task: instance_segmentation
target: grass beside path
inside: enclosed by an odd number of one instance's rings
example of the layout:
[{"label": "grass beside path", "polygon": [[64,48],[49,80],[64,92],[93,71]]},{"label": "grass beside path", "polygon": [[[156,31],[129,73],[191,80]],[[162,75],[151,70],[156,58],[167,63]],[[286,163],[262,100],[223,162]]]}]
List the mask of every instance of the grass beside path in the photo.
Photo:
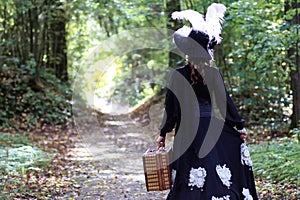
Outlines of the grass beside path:
[{"label": "grass beside path", "polygon": [[[78,135],[75,129],[61,130],[52,127],[27,134],[0,133],[0,199],[64,199],[68,200],[79,199],[163,199],[168,191],[160,192],[146,192],[142,168],[142,154],[146,147],[153,144],[154,136],[150,126],[139,126],[133,120],[122,118],[109,118],[102,124],[105,138],[115,145],[106,145],[104,139],[95,145],[104,145],[102,149],[104,155],[94,159],[89,151],[85,149],[81,139],[82,135]],[[257,187],[260,199],[296,200],[300,198],[300,185],[299,181],[300,173],[299,158],[300,146],[296,138],[279,138],[257,144],[250,144],[249,148],[252,158]],[[99,128],[89,126],[85,129],[98,134]],[[126,122],[120,124],[120,120],[127,120]],[[119,120],[119,125],[113,122]]]},{"label": "grass beside path", "polygon": [[285,137],[283,138],[277,138],[270,141],[262,142],[258,144],[253,144],[249,145],[251,155],[253,162],[253,168],[255,176],[257,179],[257,183],[258,191],[262,199],[288,199],[290,200],[295,199],[300,199],[300,145],[298,139],[294,137],[289,138]]}]

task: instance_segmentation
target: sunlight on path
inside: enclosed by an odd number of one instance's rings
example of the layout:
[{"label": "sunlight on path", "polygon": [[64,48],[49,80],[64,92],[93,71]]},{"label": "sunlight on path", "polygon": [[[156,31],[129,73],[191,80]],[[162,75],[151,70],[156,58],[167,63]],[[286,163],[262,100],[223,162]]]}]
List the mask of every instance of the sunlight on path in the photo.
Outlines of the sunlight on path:
[{"label": "sunlight on path", "polygon": [[[86,135],[80,136],[88,141],[93,141],[88,143],[84,142],[78,143],[78,146],[72,150],[72,154],[76,155],[76,159],[80,162],[81,168],[85,168],[86,173],[85,176],[78,176],[77,178],[81,186],[79,196],[75,199],[105,199],[109,200],[116,199],[142,199],[147,200],[164,199],[169,191],[155,192],[147,192],[146,189],[142,158],[143,153],[149,148],[155,147],[155,139],[157,132],[156,128],[158,124],[150,124],[142,126],[125,115],[119,116],[113,116],[109,115],[101,122],[102,126],[100,128],[98,123],[93,125],[89,124]],[[160,122],[161,118],[157,113],[156,120]]]},{"label": "sunlight on path", "polygon": [[129,105],[121,105],[112,101],[109,101],[96,95],[94,95],[93,102],[93,106],[97,109],[104,113],[110,114],[112,115],[125,114],[129,112],[131,108]]}]

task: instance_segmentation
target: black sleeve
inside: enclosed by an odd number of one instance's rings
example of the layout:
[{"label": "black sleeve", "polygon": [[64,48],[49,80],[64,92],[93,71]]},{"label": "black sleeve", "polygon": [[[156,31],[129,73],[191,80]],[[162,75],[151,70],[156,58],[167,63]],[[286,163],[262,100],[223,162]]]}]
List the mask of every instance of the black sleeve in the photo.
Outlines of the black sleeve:
[{"label": "black sleeve", "polygon": [[234,127],[234,126],[239,130],[243,129],[244,127],[244,123],[245,123],[244,119],[241,118],[235,105],[232,99],[227,91],[226,89],[227,108],[226,117],[224,122],[230,126]]},{"label": "black sleeve", "polygon": [[220,72],[215,68],[211,68],[209,74],[208,72],[209,78],[209,80],[211,80],[210,84],[213,85],[211,91],[213,91],[214,97],[210,97],[215,99],[216,105],[218,111],[217,112],[221,113],[222,118],[225,120],[225,124],[226,124],[232,127],[236,127],[239,131],[240,130],[244,128],[244,121],[240,116],[236,107],[233,101],[228,92],[224,83],[224,80]]},{"label": "black sleeve", "polygon": [[160,136],[165,137],[166,135],[166,133],[170,132],[174,129],[175,125],[178,125],[180,116],[180,109],[178,100],[170,88],[175,88],[176,86],[175,80],[171,78],[169,85],[169,87],[166,94],[165,101],[165,107],[163,120],[162,124],[159,129],[160,129]]}]

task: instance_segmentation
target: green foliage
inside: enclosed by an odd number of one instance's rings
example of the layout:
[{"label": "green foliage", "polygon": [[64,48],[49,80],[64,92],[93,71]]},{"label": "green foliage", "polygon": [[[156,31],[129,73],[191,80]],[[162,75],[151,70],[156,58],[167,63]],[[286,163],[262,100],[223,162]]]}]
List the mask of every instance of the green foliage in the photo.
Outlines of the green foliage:
[{"label": "green foliage", "polygon": [[40,149],[30,146],[20,146],[22,147],[11,148],[7,148],[1,149],[0,147],[0,152],[3,158],[1,158],[0,164],[1,168],[1,172],[3,170],[7,173],[22,172],[22,173],[27,169],[32,169],[36,162],[40,164],[50,160],[46,159],[45,160],[46,156]]},{"label": "green foliage", "polygon": [[[50,163],[51,158],[51,154],[46,153],[40,149],[32,145],[28,139],[28,135],[24,134],[11,134],[0,132],[0,190],[2,191],[0,195],[0,199],[5,199],[10,196],[12,191],[6,191],[7,186],[13,185],[25,178],[27,171],[31,170],[38,171],[44,166]],[[14,188],[14,194],[22,193],[23,188]]]},{"label": "green foliage", "polygon": [[292,62],[287,56],[287,51],[289,47],[295,43],[294,34],[287,29],[287,25],[284,20],[284,1],[279,0],[275,1],[247,1],[241,0],[233,3],[229,6],[228,13],[225,20],[223,33],[224,41],[222,44],[223,52],[227,52],[225,63],[221,65],[221,69],[225,74],[227,82],[234,96],[238,98],[237,104],[250,126],[256,126],[258,123],[271,129],[283,130],[287,127],[289,119],[289,112],[283,108],[288,108],[291,103],[290,84],[290,79],[289,74],[292,67]]},{"label": "green foliage", "polygon": [[0,138],[0,142],[1,140],[0,147],[4,148],[5,147],[16,147],[25,146],[29,144],[30,142],[28,138],[28,134],[24,133],[25,134],[12,134],[2,133],[1,131]]},{"label": "green foliage", "polygon": [[[65,38],[64,26],[67,18],[66,18],[62,1],[58,0],[51,1],[39,0],[34,1],[30,0],[9,0],[0,2],[0,25],[1,29],[0,54],[0,79],[1,83],[0,88],[0,128],[8,128],[25,129],[32,128],[45,124],[66,124],[69,120],[71,107],[69,99],[71,95],[67,80],[64,36]],[[57,77],[66,82],[60,82]]]},{"label": "green foliage", "polygon": [[55,76],[47,72],[41,73],[41,83],[40,85],[35,82],[33,76],[35,69],[30,66],[35,63],[32,61],[28,61],[26,65],[19,67],[11,62],[11,66],[4,65],[1,70],[1,74],[0,78],[2,83],[0,87],[0,92],[1,96],[0,101],[0,123],[2,128],[14,128],[18,129],[22,128],[24,129],[33,128],[45,124],[67,124],[70,122],[71,114],[71,104],[70,100],[71,96],[71,92],[68,85],[59,81]]},{"label": "green foliage", "polygon": [[[125,101],[129,106],[135,106],[139,103],[160,91],[162,87],[165,73],[165,66],[167,66],[165,57],[167,54],[161,51],[155,51],[147,49],[148,50],[140,50],[130,53],[123,57],[122,64],[117,73],[113,81],[115,82],[115,89],[111,96],[116,99],[116,101],[120,103]],[[125,84],[128,87],[124,87]]]},{"label": "green foliage", "polygon": [[[94,73],[92,78],[85,81],[86,77],[81,77],[87,71],[86,62],[86,56],[89,48],[96,46],[102,41],[114,36],[124,30],[130,30],[131,28],[148,27],[159,29],[165,26],[165,17],[163,11],[163,3],[157,0],[149,1],[138,1],[134,2],[122,1],[105,1],[88,1],[89,6],[80,7],[76,3],[69,6],[77,12],[83,13],[72,17],[69,24],[70,30],[73,34],[70,35],[69,52],[69,58],[73,65],[76,75],[76,79],[83,83],[77,85],[84,88],[75,88],[83,93],[87,91],[92,93],[96,91],[97,95],[106,99],[112,101],[133,106],[158,91],[159,87],[153,86],[152,82],[155,75],[155,69],[147,66],[147,63],[155,63],[154,68],[167,62],[167,52],[153,53],[147,53],[148,50],[126,53],[114,59],[121,60],[118,64],[121,62],[121,67],[118,67],[116,75],[112,80],[104,80],[105,73],[105,69],[93,69]],[[112,85],[108,93],[103,92],[108,85]],[[85,18],[89,18],[87,24],[86,22]],[[92,82],[97,83],[95,87]],[[119,43],[115,45],[123,45]],[[128,43],[124,45],[132,45]],[[78,32],[82,35],[77,35]]]},{"label": "green foliage", "polygon": [[[297,38],[296,27],[289,25],[286,21],[296,13],[292,10],[284,12],[285,1],[281,0],[264,1],[244,0],[235,1],[228,0],[220,2],[227,6],[226,18],[223,27],[222,35],[224,39],[215,52],[216,65],[220,68],[230,91],[233,95],[242,116],[247,122],[249,127],[266,129],[272,131],[287,131],[290,120],[292,98],[290,83],[290,72],[294,67],[293,60],[287,57],[289,47],[294,46]],[[167,18],[170,17],[166,9],[166,4],[156,0],[146,1],[135,1],[131,2],[123,1],[88,1],[87,5],[79,6],[79,1],[71,5],[77,15],[74,21],[74,16],[69,24],[72,38],[69,44],[69,54],[78,54],[82,57],[69,57],[74,66],[82,66],[83,64],[77,61],[83,58],[84,52],[90,47],[124,30],[130,30],[131,28],[150,27],[161,30],[167,27]],[[128,53],[122,57],[116,58],[121,64],[113,80],[110,83],[94,77],[93,82],[102,82],[96,87],[83,86],[82,91],[92,89],[97,90],[96,94],[103,98],[102,86],[106,84],[114,84],[106,98],[132,105],[142,102],[148,96],[160,90],[159,86],[154,87],[149,82],[156,82],[162,78],[158,76],[163,71],[158,71],[158,75],[151,76],[153,69],[147,68],[147,62],[166,65],[168,61],[167,51],[150,55],[147,51],[140,50]],[[203,14],[212,1],[203,2],[198,0],[190,1],[176,1],[184,9],[196,9]]]},{"label": "green foliage", "polygon": [[[297,141],[300,142],[300,128],[295,128],[291,130],[290,129],[290,133],[295,137],[299,140]],[[300,127],[300,123],[299,122],[298,127]]]},{"label": "green foliage", "polygon": [[[36,49],[39,55],[31,55],[30,48],[29,30],[27,25],[31,19],[22,16],[28,16],[27,12],[36,7],[31,0],[21,1],[10,1],[0,2],[0,9],[4,12],[0,15],[3,31],[3,38],[0,43],[1,92],[0,101],[1,105],[0,122],[3,127],[23,127],[27,125],[32,127],[40,123],[64,124],[70,116],[70,91],[68,85],[60,82],[53,75],[58,70],[51,67],[58,63],[62,56],[50,57],[61,53],[53,51],[54,41],[46,37],[51,31],[56,22],[62,20],[67,22],[68,59],[70,79],[84,79],[85,58],[89,53],[91,48],[124,30],[130,30],[134,28],[149,27],[159,30],[164,30],[167,26],[167,20],[170,16],[166,7],[168,1],[149,0],[135,1],[116,0],[62,1],[52,1],[53,5],[44,4],[43,0],[36,1],[37,5],[42,5],[38,11],[38,17],[39,27],[32,30],[39,35],[33,38],[41,50],[51,52],[49,56]],[[289,25],[286,21],[292,19],[295,14],[295,10],[284,11],[285,1],[281,0],[256,1],[252,0],[227,0],[220,2],[228,7],[222,33],[223,42],[215,51],[216,64],[222,72],[230,91],[233,95],[238,107],[250,127],[260,125],[269,130],[285,130],[289,122],[291,98],[290,87],[290,71],[295,68],[291,60],[287,58],[287,52],[290,46],[294,46],[298,36],[296,32],[297,27]],[[116,75],[113,80],[105,81],[95,76],[79,85],[76,89],[83,92],[92,90],[96,91],[97,95],[133,106],[140,103],[161,89],[159,82],[164,79],[162,65],[166,66],[169,58],[167,50],[158,52],[143,50],[137,50],[118,57],[119,62]],[[171,1],[180,5],[182,9],[195,9],[203,13],[212,1],[189,0]],[[38,70],[41,66],[41,76],[43,88],[35,88],[37,84],[33,80]],[[104,94],[100,91],[108,84],[112,84],[114,88]],[[19,23],[15,23],[17,18],[28,19]],[[97,87],[88,82],[92,81],[99,83]],[[104,72],[100,70],[94,73],[100,76]],[[50,40],[45,42],[42,38]],[[13,47],[16,43],[18,48]]]},{"label": "green foliage", "polygon": [[[284,20],[284,1],[279,0],[273,1],[249,1],[241,0],[239,1],[227,1],[223,2],[228,8],[222,36],[224,39],[222,43],[222,52],[216,51],[217,64],[224,73],[225,79],[237,102],[239,108],[243,114],[250,126],[255,126],[259,125],[268,126],[268,130],[275,130],[281,128],[285,130],[289,121],[289,110],[284,108],[288,108],[291,103],[291,98],[289,80],[289,73],[292,67],[291,62],[286,56],[288,47],[295,42],[295,34],[292,34]],[[138,53],[134,52],[123,59],[120,71],[115,78],[116,86],[114,97],[120,101],[130,102],[131,106],[135,104],[145,97],[144,88],[150,88],[141,83],[148,78],[149,70],[145,70],[143,66],[147,61],[151,62],[151,58],[147,55],[146,51],[139,51]],[[140,2],[136,4],[130,3],[125,3],[113,10],[122,10],[118,17],[114,16],[114,20],[119,22],[114,24],[121,30],[125,28],[145,26],[153,26],[157,28],[166,27],[165,20],[159,20],[152,15],[154,9],[164,11],[165,7],[160,5],[158,1],[151,1],[152,7],[145,6],[148,2]],[[196,9],[204,14],[206,7],[212,2],[203,3],[199,1],[181,1],[182,9]],[[158,62],[167,63],[167,57],[161,54],[154,57]],[[118,26],[118,23],[123,20],[124,16],[131,19],[130,23],[123,26]],[[136,74],[145,74],[142,80]],[[164,13],[163,19],[166,19],[168,13]],[[139,64],[135,59],[138,54]],[[146,15],[141,15],[141,13],[146,13]],[[135,16],[144,16],[138,18]],[[113,1],[109,4],[114,4]]]},{"label": "green foliage", "polygon": [[282,138],[267,142],[263,142],[259,144],[251,145],[249,147],[252,158],[254,164],[253,169],[257,178],[261,178],[264,180],[279,183],[277,182],[286,183],[300,185],[299,179],[300,175],[300,171],[299,158],[300,147],[299,143],[296,138]]}]

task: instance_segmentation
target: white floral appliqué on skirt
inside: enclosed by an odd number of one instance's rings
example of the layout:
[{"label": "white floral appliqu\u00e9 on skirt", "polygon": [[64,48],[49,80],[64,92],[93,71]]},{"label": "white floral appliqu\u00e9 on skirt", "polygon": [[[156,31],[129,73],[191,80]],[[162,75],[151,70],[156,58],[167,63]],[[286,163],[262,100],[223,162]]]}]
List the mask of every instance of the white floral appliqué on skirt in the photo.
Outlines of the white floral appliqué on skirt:
[{"label": "white floral appliqu\u00e9 on skirt", "polygon": [[229,190],[229,188],[231,183],[230,181],[231,177],[231,173],[229,169],[229,168],[226,167],[226,164],[224,164],[222,168],[220,165],[215,166],[217,167],[216,168],[217,173],[219,176],[223,184],[227,186]]},{"label": "white floral appliqu\u00e9 on skirt", "polygon": [[253,198],[250,194],[249,189],[243,188],[243,191],[242,192],[245,197],[244,200],[253,200]]},{"label": "white floral appliqu\u00e9 on skirt", "polygon": [[213,196],[211,200],[230,200],[230,196],[228,195],[221,197],[215,197]]},{"label": "white floral appliqu\u00e9 on skirt", "polygon": [[[202,188],[203,187],[205,182],[205,178],[207,174],[205,169],[200,167],[196,169],[195,168],[191,168],[189,177],[189,181],[188,186],[194,187],[195,186],[199,188]],[[192,187],[191,190],[193,189]]]},{"label": "white floral appliqu\u00e9 on skirt", "polygon": [[248,148],[246,144],[247,143],[242,143],[240,147],[241,151],[241,163],[244,165],[252,166],[252,162]]}]

